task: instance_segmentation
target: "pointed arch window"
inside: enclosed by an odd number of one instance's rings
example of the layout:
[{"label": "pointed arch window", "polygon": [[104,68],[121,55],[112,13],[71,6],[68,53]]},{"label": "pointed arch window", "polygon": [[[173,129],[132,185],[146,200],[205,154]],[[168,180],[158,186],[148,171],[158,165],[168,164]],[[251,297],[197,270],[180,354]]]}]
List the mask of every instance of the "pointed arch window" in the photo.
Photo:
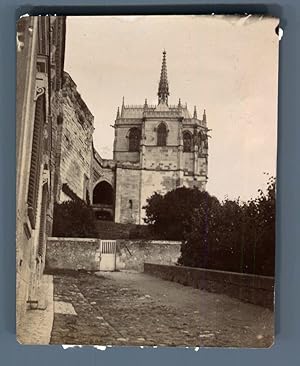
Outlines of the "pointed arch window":
[{"label": "pointed arch window", "polygon": [[160,146],[166,146],[167,142],[167,129],[165,124],[163,123],[162,123],[158,126],[157,133],[157,145]]},{"label": "pointed arch window", "polygon": [[183,151],[186,152],[191,152],[192,148],[192,136],[190,132],[188,131],[184,131],[183,134]]},{"label": "pointed arch window", "polygon": [[135,152],[139,151],[140,145],[140,136],[141,138],[140,130],[137,128],[131,128],[129,132],[129,151],[131,152]]}]

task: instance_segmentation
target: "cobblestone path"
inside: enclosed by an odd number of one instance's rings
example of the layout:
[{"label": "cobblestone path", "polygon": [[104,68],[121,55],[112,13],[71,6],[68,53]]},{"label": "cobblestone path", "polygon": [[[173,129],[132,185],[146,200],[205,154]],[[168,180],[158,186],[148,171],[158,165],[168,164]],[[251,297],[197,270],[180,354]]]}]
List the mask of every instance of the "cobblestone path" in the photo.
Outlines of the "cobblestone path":
[{"label": "cobblestone path", "polygon": [[273,340],[273,313],[269,310],[255,305],[242,303],[238,300],[230,298],[224,295],[210,293],[162,280],[140,273],[116,272],[96,274],[58,275],[54,276],[54,304],[55,312],[51,340],[51,344],[129,345],[143,346],[211,346],[250,347],[270,347]]}]

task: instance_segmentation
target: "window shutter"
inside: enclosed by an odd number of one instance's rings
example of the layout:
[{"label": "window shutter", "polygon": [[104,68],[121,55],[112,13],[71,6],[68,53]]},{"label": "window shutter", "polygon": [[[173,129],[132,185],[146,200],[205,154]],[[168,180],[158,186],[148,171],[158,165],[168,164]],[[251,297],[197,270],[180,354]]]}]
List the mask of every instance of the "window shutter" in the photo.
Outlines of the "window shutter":
[{"label": "window shutter", "polygon": [[42,147],[43,129],[43,125],[45,117],[45,109],[44,94],[37,99],[35,112],[33,136],[32,145],[31,160],[29,180],[28,195],[28,214],[31,225],[33,229],[35,228],[36,220],[37,203],[38,199],[39,187],[40,176],[42,157]]}]

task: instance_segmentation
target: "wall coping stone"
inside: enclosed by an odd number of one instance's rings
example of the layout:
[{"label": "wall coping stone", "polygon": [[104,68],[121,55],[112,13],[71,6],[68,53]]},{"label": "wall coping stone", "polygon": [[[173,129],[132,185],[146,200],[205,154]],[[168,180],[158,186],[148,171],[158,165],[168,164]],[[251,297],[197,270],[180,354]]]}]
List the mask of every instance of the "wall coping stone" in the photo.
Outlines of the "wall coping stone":
[{"label": "wall coping stone", "polygon": [[206,269],[202,268],[188,267],[170,264],[160,264],[144,262],[144,272],[162,279],[178,283],[211,292],[224,294],[242,301],[266,307],[272,310],[274,309],[274,303],[275,293],[274,289],[275,283],[275,277],[240,273]]},{"label": "wall coping stone", "polygon": [[126,238],[122,239],[123,238],[119,239],[115,239],[118,241],[136,242],[140,242],[152,244],[159,245],[169,244],[174,245],[181,245],[182,243],[181,241],[165,240],[160,240],[142,239],[134,239]]},{"label": "wall coping stone", "polygon": [[[129,242],[127,241],[134,242],[140,242],[152,244],[161,245],[166,244],[177,245],[181,244],[181,241],[169,240],[157,240],[137,239],[131,239],[125,238],[123,239],[102,239],[105,240],[109,240],[124,241]],[[67,238],[63,237],[49,236],[47,240],[50,241],[63,241],[84,242],[97,242],[101,240],[101,238]]]},{"label": "wall coping stone", "polygon": [[[138,239],[130,239],[126,238],[122,239],[102,239],[105,240],[114,240],[118,241],[135,242],[140,242],[152,244],[161,245],[166,244],[177,245],[181,245],[182,243],[181,241],[163,240],[158,240]],[[63,241],[84,242],[96,242],[101,240],[101,238],[85,238],[65,237],[48,237],[47,241]]]},{"label": "wall coping stone", "polygon": [[275,277],[271,276],[266,276],[262,275],[252,274],[237,272],[226,271],[209,269],[196,267],[183,266],[170,264],[170,265],[161,264],[157,264],[149,262],[145,262],[145,264],[153,264],[166,267],[175,267],[184,270],[195,270],[201,272],[206,272],[222,274],[227,275],[233,275],[242,277],[255,278],[270,280],[274,281]]},{"label": "wall coping stone", "polygon": [[82,238],[64,237],[48,237],[47,240],[50,241],[58,241],[62,242],[64,241],[81,242],[97,242],[101,239],[93,238]]}]

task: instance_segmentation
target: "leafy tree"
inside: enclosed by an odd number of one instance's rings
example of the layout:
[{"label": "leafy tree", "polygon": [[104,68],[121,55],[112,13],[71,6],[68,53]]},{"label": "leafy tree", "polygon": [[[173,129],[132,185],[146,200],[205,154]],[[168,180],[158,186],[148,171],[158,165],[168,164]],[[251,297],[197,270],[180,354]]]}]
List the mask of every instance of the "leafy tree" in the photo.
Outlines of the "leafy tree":
[{"label": "leafy tree", "polygon": [[248,273],[255,273],[265,275],[274,275],[275,239],[275,201],[276,181],[272,176],[268,181],[266,195],[260,189],[258,197],[247,202],[226,199],[222,202],[211,196],[206,192],[202,192],[197,189],[179,188],[170,192],[163,196],[156,193],[147,201],[145,222],[151,225],[160,236],[169,239],[179,239],[183,241],[179,264],[189,266]]},{"label": "leafy tree", "polygon": [[207,192],[203,192],[195,188],[191,188],[181,187],[166,193],[164,196],[155,192],[147,201],[147,205],[144,207],[146,214],[145,223],[153,225],[154,230],[161,235],[162,238],[180,240],[184,238],[185,232],[191,232],[192,218],[200,210],[205,217],[206,208],[208,201],[213,200],[217,201],[217,199],[210,196]]}]

